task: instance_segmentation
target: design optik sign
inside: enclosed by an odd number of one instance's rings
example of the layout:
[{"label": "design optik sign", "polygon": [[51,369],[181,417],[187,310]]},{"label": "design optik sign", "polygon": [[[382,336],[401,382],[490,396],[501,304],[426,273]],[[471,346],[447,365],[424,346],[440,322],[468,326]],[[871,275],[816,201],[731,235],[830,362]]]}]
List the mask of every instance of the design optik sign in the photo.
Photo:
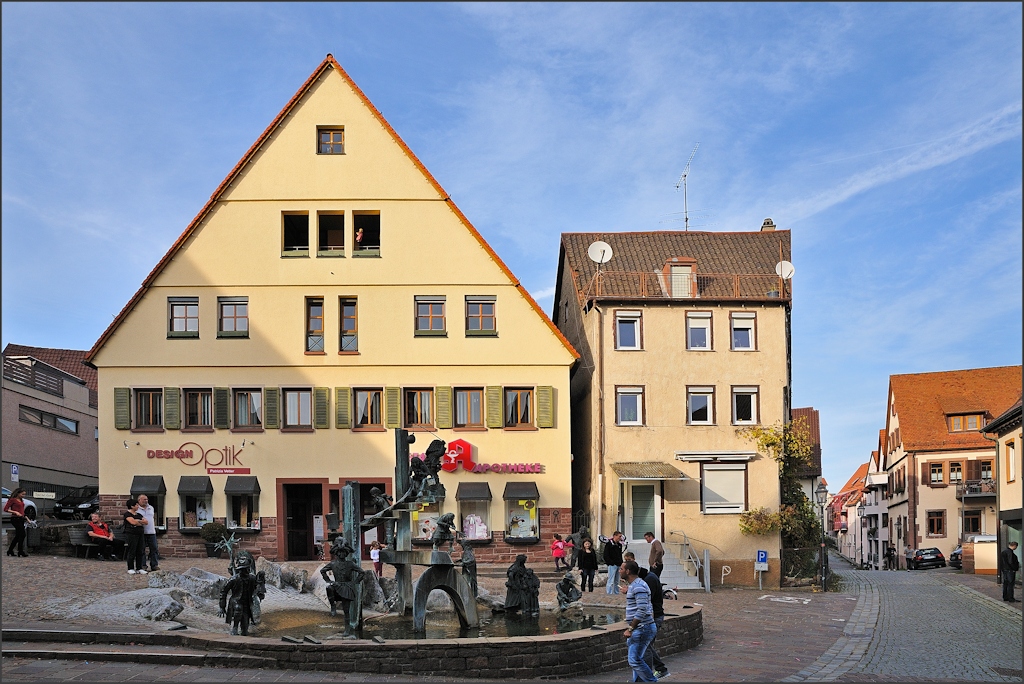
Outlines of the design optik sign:
[{"label": "design optik sign", "polygon": [[[447,451],[442,460],[441,468],[446,472],[452,473],[460,468],[465,471],[480,474],[484,473],[537,474],[543,473],[543,463],[476,463],[473,459],[473,446],[468,442],[462,439],[450,441],[447,445]],[[423,454],[412,454],[421,458],[423,458]]]},{"label": "design optik sign", "polygon": [[226,445],[221,448],[204,449],[201,445],[193,442],[183,443],[177,450],[147,450],[147,458],[156,459],[178,459],[183,465],[192,467],[202,465],[209,475],[218,474],[250,474],[250,468],[245,467],[239,457],[243,449],[230,445]]}]

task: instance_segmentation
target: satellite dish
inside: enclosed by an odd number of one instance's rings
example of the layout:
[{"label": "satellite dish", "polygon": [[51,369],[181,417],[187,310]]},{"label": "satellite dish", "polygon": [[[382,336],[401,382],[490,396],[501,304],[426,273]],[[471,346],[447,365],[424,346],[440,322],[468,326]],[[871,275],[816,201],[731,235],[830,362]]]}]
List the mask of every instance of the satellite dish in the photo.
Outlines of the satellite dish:
[{"label": "satellite dish", "polygon": [[591,260],[599,264],[606,263],[611,260],[613,253],[612,247],[608,243],[601,241],[593,242],[588,249],[588,255]]},{"label": "satellite dish", "polygon": [[776,274],[784,280],[788,280],[792,278],[795,272],[795,267],[790,261],[781,261],[776,265],[775,270]]}]

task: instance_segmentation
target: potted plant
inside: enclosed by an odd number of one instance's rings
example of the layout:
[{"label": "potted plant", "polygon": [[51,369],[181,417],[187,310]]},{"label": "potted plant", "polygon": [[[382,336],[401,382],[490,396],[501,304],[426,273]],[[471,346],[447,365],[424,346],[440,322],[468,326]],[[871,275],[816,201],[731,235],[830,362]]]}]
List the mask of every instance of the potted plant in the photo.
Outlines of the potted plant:
[{"label": "potted plant", "polygon": [[225,536],[227,532],[227,528],[222,523],[216,522],[210,522],[203,525],[200,529],[200,535],[205,543],[207,557],[214,558],[221,558],[221,552],[217,545]]}]

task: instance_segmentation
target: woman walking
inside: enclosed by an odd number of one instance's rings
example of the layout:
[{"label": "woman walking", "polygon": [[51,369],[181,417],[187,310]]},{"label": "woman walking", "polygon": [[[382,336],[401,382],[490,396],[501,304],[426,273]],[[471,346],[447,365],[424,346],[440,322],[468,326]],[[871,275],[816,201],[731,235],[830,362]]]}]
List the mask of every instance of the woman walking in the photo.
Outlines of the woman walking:
[{"label": "woman walking", "polygon": [[26,517],[24,511],[25,509],[23,499],[26,490],[22,488],[18,488],[11,494],[3,510],[11,514],[11,521],[15,531],[15,535],[8,548],[7,553],[8,556],[15,556],[14,550],[17,545],[18,551],[17,555],[21,557],[27,557],[25,550],[25,541],[26,535],[25,531]]},{"label": "woman walking", "polygon": [[598,568],[598,559],[596,551],[593,546],[593,541],[589,538],[582,540],[582,548],[579,550],[577,558],[581,572],[581,582],[580,589],[593,592],[594,577]]},{"label": "woman walking", "polygon": [[143,548],[145,520],[143,515],[138,511],[139,506],[138,499],[130,498],[126,503],[127,510],[123,517],[123,526],[127,547],[126,557],[128,569],[128,574],[147,574],[145,567],[144,546]]}]

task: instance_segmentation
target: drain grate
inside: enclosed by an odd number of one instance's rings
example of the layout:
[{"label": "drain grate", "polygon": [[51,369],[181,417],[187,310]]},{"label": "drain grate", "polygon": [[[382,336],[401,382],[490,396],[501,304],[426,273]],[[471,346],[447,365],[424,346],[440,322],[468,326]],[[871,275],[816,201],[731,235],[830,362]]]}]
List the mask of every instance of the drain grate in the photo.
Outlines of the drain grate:
[{"label": "drain grate", "polygon": [[992,667],[991,669],[996,673],[1003,676],[1022,678],[1022,670],[1002,667]]}]

